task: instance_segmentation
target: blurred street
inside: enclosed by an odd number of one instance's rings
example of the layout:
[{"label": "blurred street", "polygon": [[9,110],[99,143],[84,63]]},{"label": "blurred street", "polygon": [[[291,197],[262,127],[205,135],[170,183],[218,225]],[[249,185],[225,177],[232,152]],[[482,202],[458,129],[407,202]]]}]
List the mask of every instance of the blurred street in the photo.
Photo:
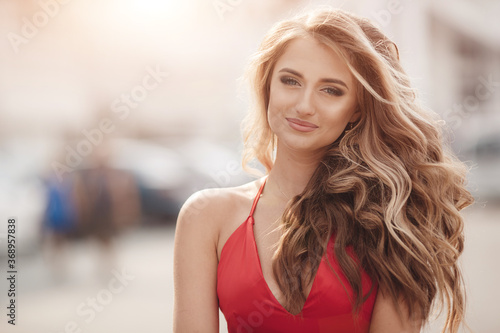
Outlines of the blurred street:
[{"label": "blurred street", "polygon": [[[102,255],[91,241],[69,242],[64,251],[67,269],[61,269],[60,276],[53,276],[46,257],[40,252],[18,258],[19,271],[16,326],[7,325],[5,293],[7,289],[6,279],[1,280],[2,307],[4,313],[0,325],[0,332],[33,333],[52,333],[81,332],[98,333],[119,332],[124,333],[149,332],[172,332],[173,290],[172,265],[174,230],[172,226],[141,228],[130,230],[119,238],[115,244],[114,273],[107,269],[100,269]],[[467,210],[464,214],[467,220],[466,229],[466,248],[463,258],[465,277],[468,287],[468,323],[475,333],[500,333],[500,319],[498,315],[497,301],[500,297],[500,291],[496,286],[500,273],[500,261],[491,259],[500,251],[498,239],[500,232],[500,207],[490,206],[483,207],[479,204],[473,209]],[[220,314],[220,332],[227,332],[224,317]],[[432,325],[422,332],[440,332]]]}]

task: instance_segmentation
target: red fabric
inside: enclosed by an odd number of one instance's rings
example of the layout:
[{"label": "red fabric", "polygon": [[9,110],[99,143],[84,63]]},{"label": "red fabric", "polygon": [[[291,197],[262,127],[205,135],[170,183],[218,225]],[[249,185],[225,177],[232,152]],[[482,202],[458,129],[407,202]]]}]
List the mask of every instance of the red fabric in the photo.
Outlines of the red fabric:
[{"label": "red fabric", "polygon": [[[317,272],[309,295],[300,314],[294,316],[284,309],[272,293],[263,276],[253,231],[253,213],[265,183],[264,182],[258,192],[247,220],[239,226],[229,238],[223,247],[217,273],[217,291],[220,308],[226,318],[229,333],[266,332],[284,332],[288,333],[303,332],[311,333],[318,332],[335,332],[339,333],[368,332],[377,289],[375,285],[369,298],[363,303],[359,318],[355,321],[350,300],[353,296],[353,292],[341,270],[333,253],[334,237],[330,238],[327,251],[331,264],[338,276],[330,269],[324,255]],[[372,286],[372,282],[365,272],[362,272],[363,295],[367,294]]]}]

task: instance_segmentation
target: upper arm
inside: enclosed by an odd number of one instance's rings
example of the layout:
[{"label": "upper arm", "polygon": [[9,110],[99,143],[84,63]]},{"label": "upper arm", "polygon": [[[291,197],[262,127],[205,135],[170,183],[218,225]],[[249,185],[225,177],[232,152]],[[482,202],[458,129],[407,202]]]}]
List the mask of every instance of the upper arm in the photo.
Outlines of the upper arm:
[{"label": "upper arm", "polygon": [[399,307],[399,312],[391,297],[379,288],[374,307],[370,327],[370,333],[418,333],[421,329],[422,321],[410,318],[409,312],[407,307],[403,301],[400,301],[397,306]]},{"label": "upper arm", "polygon": [[218,229],[213,215],[210,211],[210,201],[212,200],[205,190],[195,194],[188,199],[180,211],[176,226],[174,246],[174,332],[219,332],[219,308],[216,290],[218,258],[216,248]]}]

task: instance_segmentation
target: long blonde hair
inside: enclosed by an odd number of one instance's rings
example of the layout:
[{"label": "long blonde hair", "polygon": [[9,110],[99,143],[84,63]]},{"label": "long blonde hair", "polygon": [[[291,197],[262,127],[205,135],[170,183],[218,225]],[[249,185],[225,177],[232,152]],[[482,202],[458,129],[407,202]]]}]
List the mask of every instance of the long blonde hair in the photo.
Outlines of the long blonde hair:
[{"label": "long blonde hair", "polygon": [[[421,107],[407,77],[400,64],[397,47],[377,28],[367,20],[341,10],[319,10],[278,23],[267,35],[249,65],[248,73],[255,103],[253,110],[245,119],[243,165],[256,158],[269,172],[273,166],[273,150],[277,140],[267,121],[267,107],[269,102],[270,80],[276,62],[292,39],[310,36],[338,53],[345,61],[358,84],[357,104],[362,115],[352,130],[346,131],[331,145],[315,171],[304,191],[290,202],[282,216],[283,233],[273,260],[273,273],[285,299],[285,308],[292,313],[299,313],[306,299],[304,294],[305,286],[311,283],[331,234],[336,233],[335,255],[354,292],[353,311],[359,310],[367,295],[362,295],[361,280],[361,267],[380,287],[381,291],[389,295],[397,305],[401,297],[408,306],[409,313],[427,321],[433,304],[438,299],[442,309],[446,303],[447,317],[443,331],[456,332],[464,317],[465,295],[462,276],[457,260],[464,248],[463,221],[459,211],[472,203],[473,199],[465,187],[467,168],[443,145],[442,126],[435,113]],[[357,261],[347,254],[346,249],[349,245],[355,250]]]}]

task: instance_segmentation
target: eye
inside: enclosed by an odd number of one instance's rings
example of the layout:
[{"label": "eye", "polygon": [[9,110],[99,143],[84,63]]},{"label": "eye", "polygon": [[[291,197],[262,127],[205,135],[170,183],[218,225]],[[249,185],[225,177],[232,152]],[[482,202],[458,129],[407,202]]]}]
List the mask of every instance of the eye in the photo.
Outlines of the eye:
[{"label": "eye", "polygon": [[341,96],[345,93],[341,90],[336,88],[331,87],[328,87],[323,89],[327,94],[335,96]]},{"label": "eye", "polygon": [[296,86],[294,85],[299,85],[299,82],[293,78],[292,77],[284,76],[280,78],[280,80],[283,84],[287,85]]}]

